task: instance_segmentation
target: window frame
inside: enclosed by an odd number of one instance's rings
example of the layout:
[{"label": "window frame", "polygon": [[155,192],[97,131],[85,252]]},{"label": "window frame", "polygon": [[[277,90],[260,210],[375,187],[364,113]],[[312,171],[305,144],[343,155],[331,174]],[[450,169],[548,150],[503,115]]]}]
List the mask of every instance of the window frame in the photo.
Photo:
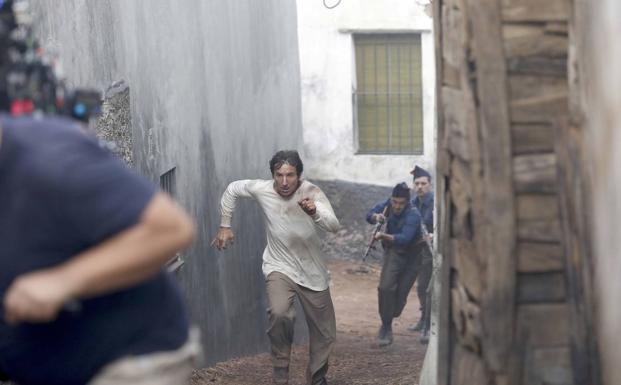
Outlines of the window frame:
[{"label": "window frame", "polygon": [[[172,199],[176,199],[177,191],[177,182],[176,173],[178,167],[174,166],[169,169],[160,175],[159,179],[160,189],[164,192],[168,194]],[[167,262],[166,267],[169,272],[174,273],[178,272],[185,263],[183,255],[180,253],[178,253],[174,256]]]},{"label": "window frame", "polygon": [[[423,96],[424,92],[423,69],[423,31],[413,30],[411,31],[348,31],[351,35],[352,57],[352,85],[351,92],[353,136],[355,155],[418,156],[425,156],[425,125]],[[386,135],[388,135],[388,145],[384,148],[379,148],[379,138],[376,142],[376,149],[363,149],[361,143],[359,109],[359,94],[358,74],[360,67],[357,55],[358,42],[362,39],[371,37],[377,39],[385,38],[384,48],[387,62],[390,55],[388,51],[390,44],[396,45],[400,42],[390,42],[391,38],[398,37],[406,38],[410,36],[415,37],[418,43],[411,48],[418,50],[417,56],[418,63],[414,64],[418,66],[418,72],[414,74],[418,79],[410,78],[409,88],[405,92],[399,91],[395,93],[385,92],[387,101],[386,106],[388,123],[386,127]],[[410,122],[411,131],[408,136],[412,144],[410,149],[392,148],[390,143],[392,132],[398,130],[399,134],[403,133],[401,124],[395,125],[390,123],[391,105],[389,97],[405,93],[414,99],[410,108],[419,110],[416,120],[413,115]],[[391,67],[387,66],[387,79],[390,75]],[[400,105],[396,104],[399,111],[399,119],[401,119]],[[379,125],[374,127],[376,134],[379,130]],[[415,147],[414,142],[420,143]],[[398,82],[401,82],[400,73]],[[376,66],[374,73],[378,71]],[[381,94],[376,92],[375,96]]]}]

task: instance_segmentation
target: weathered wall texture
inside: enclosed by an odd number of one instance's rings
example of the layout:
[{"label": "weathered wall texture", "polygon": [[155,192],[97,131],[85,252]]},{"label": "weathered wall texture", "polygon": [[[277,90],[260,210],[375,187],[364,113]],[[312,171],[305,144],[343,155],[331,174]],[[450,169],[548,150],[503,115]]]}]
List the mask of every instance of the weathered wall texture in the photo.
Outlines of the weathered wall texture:
[{"label": "weathered wall texture", "polygon": [[239,206],[234,222],[237,238],[236,246],[223,253],[216,252],[208,246],[219,225],[218,200],[229,181],[242,178],[269,178],[268,161],[277,148],[300,148],[302,141],[295,2],[275,0],[233,0],[227,1],[181,0],[97,0],[43,0],[32,3],[42,41],[59,52],[70,84],[92,86],[104,90],[115,81],[124,79],[130,90],[132,128],[135,166],[156,182],[164,172],[176,166],[177,198],[193,215],[198,225],[198,240],[186,254],[180,276],[191,310],[192,319],[201,326],[208,363],[266,349],[264,283],[260,268],[262,251],[265,243],[262,216],[255,204],[244,202]]},{"label": "weathered wall texture", "polygon": [[441,252],[445,258],[443,279],[445,290],[442,305],[437,384],[571,385],[597,384],[598,369],[593,330],[590,269],[592,255],[589,246],[584,204],[585,182],[580,167],[583,158],[582,133],[570,111],[570,79],[574,70],[568,72],[568,61],[575,44],[571,37],[573,5],[571,0],[435,0],[435,9],[438,50],[438,133],[439,143],[438,166],[440,196],[439,229]]},{"label": "weathered wall texture", "polygon": [[[326,9],[322,1],[298,0],[299,43],[302,89],[302,103],[304,134],[304,145],[309,177],[316,179],[335,180],[392,186],[409,178],[409,171],[415,163],[430,170],[435,169],[435,78],[434,47],[431,16],[425,12],[426,7],[413,0],[382,0],[342,1],[335,9]],[[352,89],[355,83],[356,68],[352,33],[404,33],[421,32],[422,49],[423,135],[424,151],[423,155],[364,155],[356,154],[357,149],[353,121]]]},{"label": "weathered wall texture", "polygon": [[121,159],[129,166],[133,166],[133,140],[130,110],[131,107],[129,95],[129,88],[126,83],[121,81],[114,84],[105,91],[101,115],[94,119],[94,126],[96,134],[100,139],[104,140],[107,146]]},{"label": "weathered wall texture", "polygon": [[621,344],[621,308],[618,295],[621,291],[621,259],[619,255],[621,248],[620,230],[621,226],[621,94],[619,90],[621,86],[621,49],[619,45],[621,10],[621,2],[614,0],[604,0],[597,3],[597,7],[587,0],[576,0],[577,13],[583,17],[579,19],[583,42],[577,47],[578,96],[575,101],[575,108],[583,119],[581,123],[588,133],[584,145],[590,151],[592,163],[584,169],[591,187],[592,195],[587,195],[593,206],[591,229],[596,259],[597,326],[602,362],[602,377],[604,385],[621,384],[621,356],[618,351]]}]

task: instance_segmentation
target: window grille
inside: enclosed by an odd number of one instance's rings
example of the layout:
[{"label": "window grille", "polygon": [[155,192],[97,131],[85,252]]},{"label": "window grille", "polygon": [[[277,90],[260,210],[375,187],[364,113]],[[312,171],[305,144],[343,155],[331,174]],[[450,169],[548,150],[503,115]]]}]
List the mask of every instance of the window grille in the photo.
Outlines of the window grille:
[{"label": "window grille", "polygon": [[160,186],[162,190],[170,195],[171,197],[176,198],[176,167],[174,167],[169,170],[160,176]]},{"label": "window grille", "polygon": [[[169,194],[173,199],[176,198],[176,167],[174,167],[169,170],[160,176],[160,186],[161,190]],[[168,261],[167,266],[168,271],[172,272],[176,272],[183,266],[184,262],[183,256],[178,252],[172,259]]]},{"label": "window grille", "polygon": [[354,118],[359,154],[423,154],[423,128],[421,34],[360,34],[354,36],[356,71],[356,82],[353,92]]}]

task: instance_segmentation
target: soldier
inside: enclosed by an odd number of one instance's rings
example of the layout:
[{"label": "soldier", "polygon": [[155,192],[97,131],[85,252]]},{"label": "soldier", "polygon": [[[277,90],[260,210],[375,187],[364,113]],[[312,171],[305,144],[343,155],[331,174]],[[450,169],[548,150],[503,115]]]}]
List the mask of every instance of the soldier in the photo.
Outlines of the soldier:
[{"label": "soldier", "polygon": [[[418,210],[423,220],[427,238],[420,241],[431,245],[433,233],[433,220],[434,196],[432,191],[431,176],[426,170],[416,165],[413,170],[409,173],[413,175],[413,189],[416,195],[411,204]],[[428,292],[428,288],[431,277],[433,265],[432,260],[432,250],[428,247],[421,247],[420,252],[421,268],[419,273],[417,287],[417,294],[420,302],[422,314],[420,319],[417,324],[409,326],[408,330],[413,331],[423,331],[421,342],[426,343],[428,340],[428,335],[430,323],[430,304]]]},{"label": "soldier", "polygon": [[383,221],[387,221],[386,232],[377,232],[376,239],[382,242],[385,254],[378,289],[378,296],[379,312],[382,324],[378,334],[378,344],[383,347],[393,343],[392,322],[394,318],[399,317],[407,301],[407,297],[416,278],[420,263],[417,258],[423,245],[418,242],[421,237],[421,218],[417,211],[412,208],[410,201],[410,190],[406,183],[400,183],[395,186],[389,199],[379,203],[368,211],[366,218],[371,225]]}]

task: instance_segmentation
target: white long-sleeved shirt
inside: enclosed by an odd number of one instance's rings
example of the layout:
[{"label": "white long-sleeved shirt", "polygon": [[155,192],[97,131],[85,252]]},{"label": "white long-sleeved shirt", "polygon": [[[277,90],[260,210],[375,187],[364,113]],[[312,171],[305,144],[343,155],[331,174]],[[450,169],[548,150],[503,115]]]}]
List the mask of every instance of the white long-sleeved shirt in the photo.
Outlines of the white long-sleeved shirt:
[{"label": "white long-sleeved shirt", "polygon": [[[221,199],[221,227],[230,227],[238,197],[255,198],[264,212],[267,231],[267,245],[263,253],[263,272],[266,277],[274,271],[284,274],[296,283],[315,291],[321,291],[328,288],[330,277],[321,252],[321,240],[318,233],[318,228],[332,232],[338,231],[340,225],[327,198],[320,188],[307,181],[302,180],[300,186],[292,196],[284,198],[275,191],[272,180],[239,180],[229,184]],[[316,212],[312,217],[305,213],[297,202],[305,198],[312,198],[316,206]]]}]

